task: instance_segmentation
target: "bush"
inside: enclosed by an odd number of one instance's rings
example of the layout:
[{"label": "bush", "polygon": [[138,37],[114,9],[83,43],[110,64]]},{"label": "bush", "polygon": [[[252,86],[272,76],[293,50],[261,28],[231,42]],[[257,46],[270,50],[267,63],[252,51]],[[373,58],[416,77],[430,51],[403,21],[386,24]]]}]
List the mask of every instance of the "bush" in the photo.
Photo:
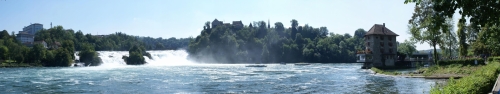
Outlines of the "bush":
[{"label": "bush", "polygon": [[500,62],[500,57],[490,57],[486,60],[489,62]]},{"label": "bush", "polygon": [[65,50],[67,49],[58,49],[54,51],[55,55],[54,57],[49,59],[48,57],[46,60],[43,61],[47,61],[49,62],[44,62],[47,64],[44,66],[53,67],[64,67],[71,66],[73,60],[72,57],[73,53],[70,53],[72,52]]},{"label": "bush", "polygon": [[493,62],[477,70],[470,75],[461,79],[457,80],[452,79],[451,77],[450,80],[446,85],[442,86],[433,87],[431,90],[431,94],[444,94],[442,93],[449,94],[482,94],[489,93],[494,85],[499,72],[500,72],[500,63],[496,62]]},{"label": "bush", "polygon": [[82,48],[85,49],[79,53],[78,56],[80,57],[80,61],[85,63],[85,65],[96,66],[98,66],[102,64],[102,61],[100,57],[98,57],[97,53],[92,46],[86,45],[84,44]]},{"label": "bush", "polygon": [[480,58],[470,58],[470,59],[454,60],[442,61],[438,61],[438,63],[440,66],[444,66],[454,64],[461,64],[465,66],[470,65],[476,65],[475,62],[477,59],[477,64],[480,65],[485,65],[484,60]]},{"label": "bush", "polygon": [[[143,56],[146,54],[143,48],[144,47],[133,46],[129,51],[129,57],[125,56],[121,57],[123,58],[127,65],[141,65],[146,63],[145,60],[145,58]],[[147,54],[149,54],[148,52]]]}]

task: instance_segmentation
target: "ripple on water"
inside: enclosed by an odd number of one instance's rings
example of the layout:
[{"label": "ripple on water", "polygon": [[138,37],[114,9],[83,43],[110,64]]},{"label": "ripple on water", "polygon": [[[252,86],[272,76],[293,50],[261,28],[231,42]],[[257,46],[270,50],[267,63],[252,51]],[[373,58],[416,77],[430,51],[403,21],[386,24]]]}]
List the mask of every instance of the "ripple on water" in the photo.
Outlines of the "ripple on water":
[{"label": "ripple on water", "polygon": [[433,83],[433,81],[422,79],[397,78],[389,76],[372,75],[369,70],[362,70],[358,68],[363,64],[312,64],[308,66],[280,65],[270,65],[264,68],[248,68],[241,64],[229,65],[231,64],[210,65],[165,66],[129,66],[117,68],[100,67],[80,68],[44,68],[28,69],[6,70],[1,72],[0,83],[0,93],[8,92],[13,93],[119,93],[159,93],[163,94],[178,93],[279,93],[385,93],[419,93],[430,90],[429,84]]}]

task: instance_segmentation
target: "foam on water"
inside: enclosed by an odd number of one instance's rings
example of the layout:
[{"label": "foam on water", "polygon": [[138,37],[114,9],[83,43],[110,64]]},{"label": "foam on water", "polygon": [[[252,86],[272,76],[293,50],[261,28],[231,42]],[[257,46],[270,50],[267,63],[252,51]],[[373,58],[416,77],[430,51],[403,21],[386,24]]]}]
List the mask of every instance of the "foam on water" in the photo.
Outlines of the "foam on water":
[{"label": "foam on water", "polygon": [[[152,58],[152,59],[147,58],[149,57],[144,56],[146,62],[147,62],[146,66],[161,66],[180,65],[186,65],[195,64],[187,59],[188,53],[184,50],[162,50],[160,51],[146,51],[151,54]],[[98,67],[121,67],[126,66],[126,65],[125,61],[121,58],[124,56],[129,56],[128,51],[98,51],[99,55],[103,62],[104,63]]]}]

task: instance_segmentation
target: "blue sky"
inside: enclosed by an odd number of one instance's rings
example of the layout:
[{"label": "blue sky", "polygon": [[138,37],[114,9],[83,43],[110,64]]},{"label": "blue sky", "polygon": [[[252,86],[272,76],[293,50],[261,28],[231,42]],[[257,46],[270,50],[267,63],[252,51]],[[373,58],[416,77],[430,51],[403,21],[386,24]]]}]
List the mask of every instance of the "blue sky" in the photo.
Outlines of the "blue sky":
[{"label": "blue sky", "polygon": [[[253,21],[270,20],[273,25],[276,22],[281,22],[288,27],[290,26],[290,20],[295,19],[302,25],[308,24],[314,27],[326,26],[330,32],[343,34],[348,33],[352,35],[356,29],[361,28],[368,30],[375,24],[380,24],[385,23],[388,28],[400,35],[397,40],[401,42],[410,37],[408,32],[407,23],[413,12],[414,4],[403,4],[404,0],[0,0],[0,30],[16,31],[21,31],[23,27],[33,23],[40,23],[44,25],[44,28],[50,28],[50,22],[54,25],[61,25],[68,29],[80,30],[85,33],[98,34],[110,34],[116,32],[122,32],[133,35],[168,38],[173,37],[181,38],[199,35],[206,21],[212,21],[216,19],[227,22],[241,20],[246,26]],[[421,50],[430,49],[430,45],[425,44],[417,44],[417,49]]]}]

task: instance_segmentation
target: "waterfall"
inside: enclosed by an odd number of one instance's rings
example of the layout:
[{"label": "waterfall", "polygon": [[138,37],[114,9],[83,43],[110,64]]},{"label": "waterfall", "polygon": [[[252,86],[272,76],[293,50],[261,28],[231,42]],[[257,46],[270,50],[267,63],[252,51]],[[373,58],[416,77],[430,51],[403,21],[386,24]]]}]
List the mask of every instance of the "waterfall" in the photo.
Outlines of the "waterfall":
[{"label": "waterfall", "polygon": [[[160,50],[158,51],[146,51],[151,54],[152,58],[152,59],[147,58],[149,57],[144,56],[146,62],[147,62],[146,66],[159,66],[178,65],[182,65],[195,64],[187,59],[188,53],[184,50]],[[126,66],[126,65],[125,61],[121,58],[124,56],[129,56],[128,51],[97,51],[99,55],[103,62],[101,66],[110,66],[108,67],[117,66]]]}]

